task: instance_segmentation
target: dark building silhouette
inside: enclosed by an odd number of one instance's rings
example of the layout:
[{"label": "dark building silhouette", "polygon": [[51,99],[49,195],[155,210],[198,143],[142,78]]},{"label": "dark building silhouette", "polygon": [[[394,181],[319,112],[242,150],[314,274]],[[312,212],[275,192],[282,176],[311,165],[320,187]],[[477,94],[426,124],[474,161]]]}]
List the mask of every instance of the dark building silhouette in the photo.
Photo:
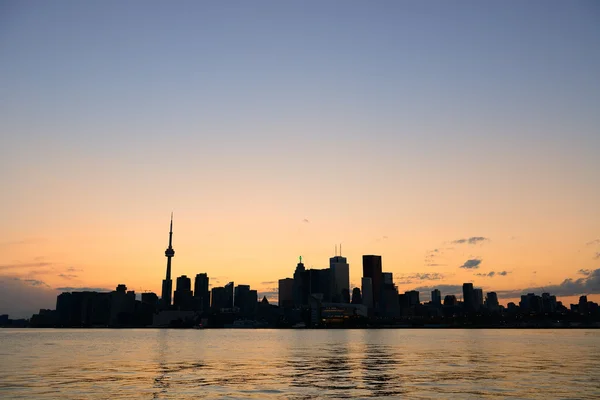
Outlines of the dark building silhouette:
[{"label": "dark building silhouette", "polygon": [[234,283],[232,282],[227,283],[224,288],[227,297],[226,308],[232,309],[234,306]]},{"label": "dark building silhouette", "polygon": [[149,304],[155,307],[159,306],[159,299],[157,295],[155,293],[151,292],[146,292],[141,294],[141,299],[142,303]]},{"label": "dark building silhouette", "polygon": [[363,277],[367,277],[371,279],[373,298],[373,305],[376,310],[381,302],[383,280],[382,273],[382,261],[381,256],[377,255],[363,255]]},{"label": "dark building silhouette", "polygon": [[173,217],[171,213],[171,219],[169,235],[169,243],[168,247],[165,252],[165,256],[167,257],[167,261],[166,278],[163,280],[162,287],[161,299],[163,308],[169,308],[171,305],[172,288],[171,271],[171,260],[175,253],[172,247],[172,237],[173,233],[172,229],[173,223]]},{"label": "dark building silhouette", "polygon": [[191,279],[185,275],[179,276],[176,281],[176,289],[174,295],[174,304],[173,304],[176,309],[189,311],[194,308],[193,298],[193,294],[191,288]]},{"label": "dark building silhouette", "polygon": [[488,292],[486,296],[485,305],[488,311],[493,312],[498,312],[500,309],[499,301],[498,300],[497,293],[495,292]]},{"label": "dark building silhouette", "polygon": [[455,295],[446,295],[444,298],[444,306],[456,306],[458,303],[457,299]]},{"label": "dark building silhouette", "polygon": [[304,265],[302,262],[302,258],[300,255],[299,260],[294,273],[294,284],[293,291],[294,303],[295,307],[300,307],[308,305],[308,297],[310,292],[310,288],[309,277],[307,273]]},{"label": "dark building silhouette", "polygon": [[[336,256],[330,258],[330,269],[331,291],[331,300],[334,302],[340,302],[349,303],[349,291],[350,287],[349,280],[349,265],[346,258],[336,254]],[[341,244],[340,246],[340,254],[341,252]]]},{"label": "dark building silhouette", "polygon": [[194,285],[194,294],[193,292],[194,299],[195,309],[199,311],[208,311],[210,307],[210,299],[209,282],[209,278],[206,273],[200,273],[196,275]]},{"label": "dark building silhouette", "polygon": [[356,287],[352,289],[352,296],[351,303],[354,304],[362,304],[362,298],[360,288]]},{"label": "dark building silhouette", "polygon": [[322,301],[330,302],[332,298],[331,291],[332,286],[331,279],[331,269],[310,269],[308,270],[310,290],[310,295],[315,295],[321,297]]},{"label": "dark building silhouette", "polygon": [[215,287],[211,289],[211,309],[217,311],[221,309],[228,308],[228,296],[226,291],[224,287]]},{"label": "dark building silhouette", "polygon": [[434,289],[431,293],[431,299],[432,305],[437,306],[435,307],[440,307],[442,303],[441,302],[441,293],[438,289]]},{"label": "dark building silhouette", "polygon": [[251,290],[249,285],[237,285],[234,290],[234,305],[239,311],[240,315],[246,318],[250,318],[256,315],[256,309],[258,301],[257,296],[257,290]]},{"label": "dark building silhouette", "polygon": [[466,312],[471,312],[475,310],[475,297],[473,285],[472,283],[463,283],[463,305]]},{"label": "dark building silhouette", "polygon": [[290,278],[279,279],[278,286],[278,301],[279,307],[288,308],[293,308],[294,304],[294,279]]}]

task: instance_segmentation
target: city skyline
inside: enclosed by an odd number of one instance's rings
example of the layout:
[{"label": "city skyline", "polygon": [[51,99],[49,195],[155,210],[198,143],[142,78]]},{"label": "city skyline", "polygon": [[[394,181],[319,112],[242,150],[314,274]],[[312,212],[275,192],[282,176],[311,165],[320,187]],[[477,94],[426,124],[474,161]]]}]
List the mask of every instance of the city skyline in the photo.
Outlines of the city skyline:
[{"label": "city skyline", "polygon": [[110,290],[123,281],[136,292],[160,292],[164,277],[165,218],[172,210],[177,220],[173,277],[206,272],[217,286],[232,281],[251,285],[262,293],[275,291],[278,279],[291,276],[297,255],[303,255],[307,268],[326,268],[339,243],[349,264],[350,287],[361,286],[361,255],[382,254],[384,271],[392,272],[401,292],[418,288],[454,289],[466,282],[497,291],[502,302],[521,292],[548,290],[573,303],[584,290],[591,300],[600,301],[600,186],[598,182],[600,138],[600,85],[599,8],[595,2],[530,1],[489,4],[467,1],[454,4],[385,2],[303,3],[183,3],[176,7],[158,2],[80,4],[60,1],[40,4],[7,1],[0,4],[0,85],[7,94],[0,99],[0,176],[5,187],[0,215],[0,313],[30,316],[64,289],[91,288]]}]

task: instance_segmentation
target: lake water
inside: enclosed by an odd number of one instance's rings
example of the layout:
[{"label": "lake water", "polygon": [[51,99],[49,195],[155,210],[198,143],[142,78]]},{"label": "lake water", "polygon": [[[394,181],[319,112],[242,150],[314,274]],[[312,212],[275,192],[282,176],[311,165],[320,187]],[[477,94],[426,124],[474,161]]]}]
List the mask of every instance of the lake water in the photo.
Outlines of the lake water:
[{"label": "lake water", "polygon": [[72,330],[0,329],[0,398],[71,399],[122,398],[185,399],[208,398],[305,399],[318,398],[502,398],[571,399],[600,398],[600,330],[228,330]]}]

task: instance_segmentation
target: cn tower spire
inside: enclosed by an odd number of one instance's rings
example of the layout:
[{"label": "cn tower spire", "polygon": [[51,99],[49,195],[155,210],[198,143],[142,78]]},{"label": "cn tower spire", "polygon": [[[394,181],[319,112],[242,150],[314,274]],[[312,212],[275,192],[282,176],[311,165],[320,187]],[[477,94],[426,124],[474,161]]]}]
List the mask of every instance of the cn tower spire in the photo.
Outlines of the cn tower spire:
[{"label": "cn tower spire", "polygon": [[171,274],[171,260],[175,253],[174,249],[172,248],[173,222],[173,213],[171,213],[171,217],[169,235],[169,242],[168,247],[165,252],[167,259],[166,277],[163,281],[162,290],[162,297],[161,295],[163,305],[165,308],[169,308],[171,304],[172,285]]}]

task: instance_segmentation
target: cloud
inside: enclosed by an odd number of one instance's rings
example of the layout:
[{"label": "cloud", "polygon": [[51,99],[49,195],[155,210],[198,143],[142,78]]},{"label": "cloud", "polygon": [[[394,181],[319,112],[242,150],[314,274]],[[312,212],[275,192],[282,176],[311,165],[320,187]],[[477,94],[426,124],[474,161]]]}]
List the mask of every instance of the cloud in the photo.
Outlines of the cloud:
[{"label": "cloud", "polygon": [[456,244],[462,244],[466,243],[471,244],[476,244],[480,242],[489,241],[490,239],[485,237],[479,236],[475,236],[468,238],[464,239],[460,239],[452,241],[451,243]]},{"label": "cloud", "polygon": [[600,252],[596,252],[594,258],[595,259],[600,259]]},{"label": "cloud", "polygon": [[430,263],[429,263],[425,265],[431,267],[440,266],[446,266],[447,264]]},{"label": "cloud", "polygon": [[78,275],[70,274],[59,274],[58,276],[64,279],[69,279],[67,280],[73,279],[78,277]]},{"label": "cloud", "polygon": [[437,273],[414,273],[416,274],[400,276],[397,284],[409,284],[415,281],[438,280],[444,279],[444,275]]},{"label": "cloud", "polygon": [[265,281],[260,283],[262,284],[260,285],[273,285],[278,283],[278,281]]},{"label": "cloud", "polygon": [[515,298],[519,297],[523,294],[532,293],[540,294],[546,292],[558,296],[574,296],[588,294],[600,294],[600,268],[592,271],[591,270],[588,276],[576,279],[567,278],[559,284],[552,285],[541,287],[531,287],[515,290],[497,291],[499,297],[508,298]]},{"label": "cloud", "polygon": [[591,241],[590,241],[586,243],[586,246],[589,246],[600,245],[600,239],[596,239]]},{"label": "cloud", "polygon": [[460,268],[469,269],[477,269],[479,268],[482,261],[481,259],[470,259],[466,261]]},{"label": "cloud", "polygon": [[310,223],[310,221],[306,218],[305,217],[302,221],[305,223]]},{"label": "cloud", "polygon": [[496,271],[491,271],[487,273],[475,273],[474,275],[482,277],[491,277],[489,278],[496,276],[505,276],[509,274],[509,272],[507,271],[502,271],[494,272]]},{"label": "cloud", "polygon": [[52,263],[48,262],[35,262],[33,263],[26,263],[10,264],[0,265],[0,271],[5,270],[18,269],[37,268],[41,268],[48,267],[52,266]]},{"label": "cloud", "polygon": [[577,271],[578,273],[579,274],[587,276],[591,275],[592,271],[593,270],[585,269],[580,269]]},{"label": "cloud", "polygon": [[56,288],[57,291],[66,292],[77,292],[84,291],[103,292],[109,292],[113,291],[113,289],[89,287],[60,287]]},{"label": "cloud", "polygon": [[83,272],[83,269],[71,267],[70,267],[65,271],[70,272]]}]

